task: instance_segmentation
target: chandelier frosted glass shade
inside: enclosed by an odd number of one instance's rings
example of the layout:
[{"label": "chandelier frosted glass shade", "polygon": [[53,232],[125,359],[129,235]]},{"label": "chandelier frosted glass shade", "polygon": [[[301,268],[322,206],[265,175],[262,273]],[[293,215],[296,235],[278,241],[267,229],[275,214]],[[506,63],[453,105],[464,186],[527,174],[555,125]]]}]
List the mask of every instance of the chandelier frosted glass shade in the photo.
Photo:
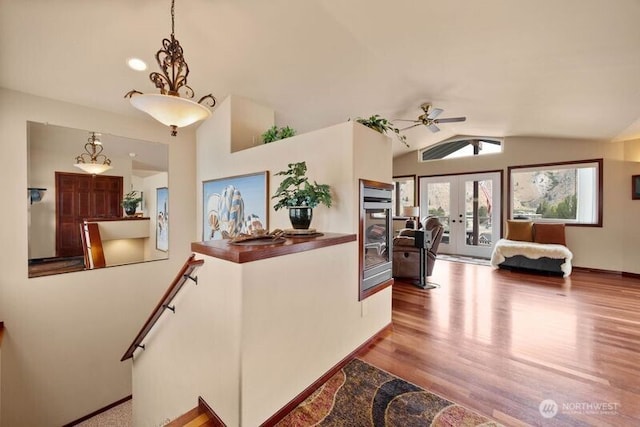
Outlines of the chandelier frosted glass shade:
[{"label": "chandelier frosted glass shade", "polygon": [[211,111],[203,105],[195,102],[188,99],[177,96],[160,94],[141,94],[129,97],[131,104],[136,108],[148,114],[155,119],[167,126],[181,128],[207,118],[211,115]]},{"label": "chandelier frosted glass shade", "polygon": [[87,173],[95,175],[102,174],[113,167],[107,164],[97,163],[77,163],[73,166],[77,167]]}]

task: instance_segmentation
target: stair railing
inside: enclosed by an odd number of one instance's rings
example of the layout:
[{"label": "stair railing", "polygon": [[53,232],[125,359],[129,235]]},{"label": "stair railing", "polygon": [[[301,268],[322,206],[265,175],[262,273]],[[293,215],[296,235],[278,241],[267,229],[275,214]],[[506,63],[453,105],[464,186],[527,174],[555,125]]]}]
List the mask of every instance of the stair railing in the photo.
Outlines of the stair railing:
[{"label": "stair railing", "polygon": [[139,348],[145,349],[145,345],[142,343],[147,334],[148,334],[165,310],[168,309],[175,313],[175,305],[171,307],[170,303],[181,289],[187,280],[191,280],[197,285],[197,276],[192,275],[193,271],[198,267],[204,264],[204,259],[196,260],[194,254],[192,254],[185,263],[147,320],[121,359],[121,362],[133,357],[135,350]]}]

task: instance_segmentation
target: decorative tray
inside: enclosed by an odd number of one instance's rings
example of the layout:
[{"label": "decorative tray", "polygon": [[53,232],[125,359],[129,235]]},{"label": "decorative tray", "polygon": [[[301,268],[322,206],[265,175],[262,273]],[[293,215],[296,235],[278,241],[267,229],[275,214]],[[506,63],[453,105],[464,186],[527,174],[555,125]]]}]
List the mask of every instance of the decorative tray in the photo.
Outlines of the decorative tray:
[{"label": "decorative tray", "polygon": [[236,245],[266,245],[282,243],[287,240],[283,237],[284,232],[279,229],[274,229],[271,233],[266,230],[256,230],[250,234],[239,234],[228,241],[229,244]]},{"label": "decorative tray", "polygon": [[234,241],[236,242],[230,240],[228,243],[232,245],[241,246],[250,246],[267,245],[280,244],[285,242],[286,238],[282,237],[278,237],[274,238],[268,237],[269,238],[249,239],[250,240]]}]

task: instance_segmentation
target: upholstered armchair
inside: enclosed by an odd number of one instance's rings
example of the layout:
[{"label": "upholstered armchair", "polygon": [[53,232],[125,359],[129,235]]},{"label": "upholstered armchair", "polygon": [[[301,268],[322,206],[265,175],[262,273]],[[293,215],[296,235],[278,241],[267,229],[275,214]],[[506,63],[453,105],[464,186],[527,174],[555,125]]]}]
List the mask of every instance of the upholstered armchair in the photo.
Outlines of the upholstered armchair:
[{"label": "upholstered armchair", "polygon": [[[414,235],[417,230],[409,229],[401,229],[399,235],[393,239],[393,277],[401,278],[420,279],[420,248],[416,246]],[[427,217],[422,222],[423,230],[432,231],[432,243],[430,248],[425,248],[424,263],[424,270],[426,278],[431,276],[435,262],[438,249],[443,234],[444,228],[437,217]]]}]

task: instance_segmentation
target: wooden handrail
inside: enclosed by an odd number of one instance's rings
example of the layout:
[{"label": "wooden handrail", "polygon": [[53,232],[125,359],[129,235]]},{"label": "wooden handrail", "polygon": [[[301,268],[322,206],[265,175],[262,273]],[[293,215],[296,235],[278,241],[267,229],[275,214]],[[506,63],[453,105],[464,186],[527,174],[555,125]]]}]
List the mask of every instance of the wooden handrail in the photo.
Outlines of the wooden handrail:
[{"label": "wooden handrail", "polygon": [[195,259],[196,254],[192,254],[182,267],[180,271],[171,284],[133,341],[121,359],[121,362],[133,357],[135,350],[139,347],[146,336],[160,317],[164,310],[168,308],[170,303],[183,286],[187,279],[196,280],[190,275],[196,268],[204,264],[204,259],[198,260]]}]

